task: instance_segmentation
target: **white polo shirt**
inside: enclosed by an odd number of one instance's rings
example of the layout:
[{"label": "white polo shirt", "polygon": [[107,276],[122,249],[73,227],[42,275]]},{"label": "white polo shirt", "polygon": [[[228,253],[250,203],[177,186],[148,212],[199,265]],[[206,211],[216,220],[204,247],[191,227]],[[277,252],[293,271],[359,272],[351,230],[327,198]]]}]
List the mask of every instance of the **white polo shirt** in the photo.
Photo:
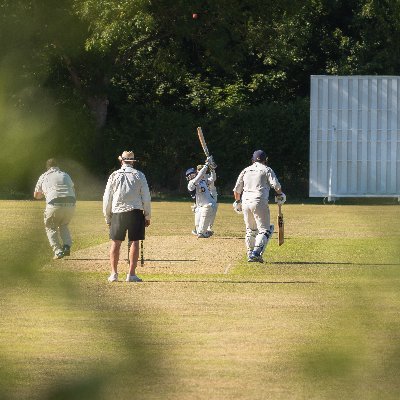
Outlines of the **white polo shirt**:
[{"label": "white polo shirt", "polygon": [[50,204],[53,200],[63,198],[71,198],[75,199],[75,195],[74,184],[72,180],[68,174],[62,171],[57,167],[51,167],[44,173],[40,176],[35,187],[35,192],[40,192],[44,194],[47,204]]},{"label": "white polo shirt", "polygon": [[268,202],[270,187],[274,188],[276,190],[280,190],[281,186],[274,172],[270,167],[258,162],[254,162],[253,164],[246,168],[240,173],[233,191],[238,193],[242,193],[242,202],[257,200],[263,200]]}]

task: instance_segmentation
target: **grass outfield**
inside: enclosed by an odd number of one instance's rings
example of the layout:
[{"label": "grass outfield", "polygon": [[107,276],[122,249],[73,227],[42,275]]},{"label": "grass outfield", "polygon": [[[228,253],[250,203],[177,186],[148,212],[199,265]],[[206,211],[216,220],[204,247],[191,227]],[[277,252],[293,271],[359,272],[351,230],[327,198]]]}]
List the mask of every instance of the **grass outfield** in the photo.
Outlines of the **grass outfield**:
[{"label": "grass outfield", "polygon": [[[190,235],[194,219],[188,202],[154,202],[152,224],[148,230],[145,245],[145,267],[137,270],[144,283],[108,283],[108,237],[99,202],[79,202],[71,228],[75,242],[70,259],[52,261],[42,222],[43,202],[19,201],[0,201],[1,314],[0,335],[0,399],[238,399],[397,399],[400,392],[400,207],[396,205],[369,206],[343,205],[284,205],[286,242],[279,248],[275,234],[265,256],[266,265],[246,263],[244,247],[244,223],[229,204],[220,204],[215,225],[215,236],[206,240],[198,240]],[[126,271],[126,262],[120,262],[121,277]],[[271,205],[272,219],[276,219],[276,205]]]}]

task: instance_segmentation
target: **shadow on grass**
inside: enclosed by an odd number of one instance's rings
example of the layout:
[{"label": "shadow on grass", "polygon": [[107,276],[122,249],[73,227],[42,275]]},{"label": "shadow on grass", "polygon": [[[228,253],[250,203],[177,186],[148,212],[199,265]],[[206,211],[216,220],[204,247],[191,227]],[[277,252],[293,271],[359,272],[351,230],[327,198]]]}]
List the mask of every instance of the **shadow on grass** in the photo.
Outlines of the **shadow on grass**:
[{"label": "shadow on grass", "polygon": [[[200,260],[194,259],[144,259],[144,262],[195,262]],[[108,261],[109,263],[109,258],[67,258],[69,259],[65,259],[65,261]],[[127,260],[125,259],[125,261],[129,261]]]},{"label": "shadow on grass", "polygon": [[153,283],[197,283],[218,284],[318,284],[318,281],[278,281],[244,280],[207,280],[183,279],[178,280],[147,280],[140,284]]},{"label": "shadow on grass", "polygon": [[362,263],[342,262],[329,262],[315,261],[311,262],[303,261],[286,261],[288,262],[283,261],[271,262],[269,260],[268,264],[283,265],[341,265],[362,266],[400,266],[400,263]]}]

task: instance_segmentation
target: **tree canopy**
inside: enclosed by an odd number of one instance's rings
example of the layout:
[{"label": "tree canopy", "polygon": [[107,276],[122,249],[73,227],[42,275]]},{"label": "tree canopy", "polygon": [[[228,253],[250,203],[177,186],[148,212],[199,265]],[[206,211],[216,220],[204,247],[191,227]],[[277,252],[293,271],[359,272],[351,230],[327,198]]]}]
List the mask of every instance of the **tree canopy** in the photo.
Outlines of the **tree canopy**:
[{"label": "tree canopy", "polygon": [[140,160],[140,168],[146,173],[153,191],[184,191],[183,170],[205,160],[196,138],[196,126],[202,126],[211,150],[217,162],[220,187],[230,191],[237,174],[248,162],[253,151],[262,148],[268,153],[271,165],[285,186],[298,195],[307,193],[309,122],[309,90],[311,74],[396,74],[399,69],[400,3],[387,0],[196,0],[189,2],[181,0],[13,0],[0,0],[0,43],[2,48],[0,76],[1,171],[11,171],[0,176],[2,184],[22,190],[29,186],[38,168],[21,168],[20,163],[42,166],[46,157],[57,156],[76,160],[102,178],[116,165],[116,156],[126,149],[133,149]]}]

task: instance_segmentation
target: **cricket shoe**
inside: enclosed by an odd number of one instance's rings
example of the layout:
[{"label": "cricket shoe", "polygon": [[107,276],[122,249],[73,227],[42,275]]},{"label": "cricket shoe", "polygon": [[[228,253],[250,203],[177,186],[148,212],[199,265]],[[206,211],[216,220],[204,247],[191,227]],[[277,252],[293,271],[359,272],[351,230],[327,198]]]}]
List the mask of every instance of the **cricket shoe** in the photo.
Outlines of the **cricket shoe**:
[{"label": "cricket shoe", "polygon": [[63,251],[57,251],[54,256],[53,258],[54,260],[61,259],[65,256],[64,255]]},{"label": "cricket shoe", "polygon": [[197,232],[195,228],[194,230],[191,231],[192,234],[196,236],[197,236]]},{"label": "cricket shoe", "polygon": [[248,262],[257,262],[262,263],[264,262],[262,257],[258,252],[254,251],[252,251],[249,256],[248,258]]},{"label": "cricket shoe", "polygon": [[143,280],[136,275],[133,275],[127,274],[126,282],[142,282]]},{"label": "cricket shoe", "polygon": [[215,233],[213,231],[209,230],[207,230],[206,233],[208,236],[209,237],[213,235]]},{"label": "cricket shoe", "polygon": [[211,236],[207,233],[209,232],[204,232],[206,233],[201,233],[197,234],[197,237],[200,238],[208,238]]},{"label": "cricket shoe", "polygon": [[111,273],[111,274],[108,278],[108,282],[117,282],[118,280],[118,273]]},{"label": "cricket shoe", "polygon": [[70,256],[70,246],[68,245],[64,245],[63,248],[63,252],[64,256]]}]

